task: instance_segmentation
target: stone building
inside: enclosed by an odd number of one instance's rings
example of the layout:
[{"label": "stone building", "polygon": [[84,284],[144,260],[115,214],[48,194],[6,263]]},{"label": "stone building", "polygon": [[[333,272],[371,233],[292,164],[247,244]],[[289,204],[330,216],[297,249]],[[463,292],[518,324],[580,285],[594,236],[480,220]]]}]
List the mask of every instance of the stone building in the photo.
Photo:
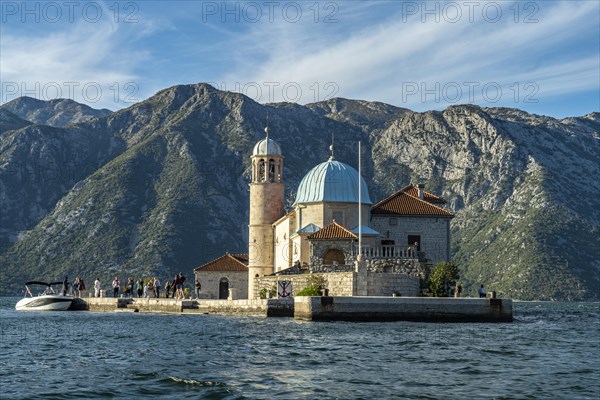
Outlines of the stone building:
[{"label": "stone building", "polygon": [[[249,251],[247,258],[247,273],[243,281],[241,264],[237,266],[240,278],[227,277],[229,284],[238,288],[247,281],[247,298],[256,298],[262,289],[271,290],[279,279],[293,282],[293,294],[306,285],[308,274],[318,274],[324,278],[331,295],[387,295],[398,294],[415,296],[419,294],[419,284],[427,277],[428,269],[435,263],[449,260],[450,248],[450,221],[455,215],[444,207],[446,200],[424,190],[424,185],[409,185],[374,204],[371,200],[366,182],[353,167],[335,159],[332,145],[329,159],[311,169],[300,182],[295,201],[288,213],[284,212],[283,154],[279,145],[271,139],[266,128],[266,137],[255,145],[252,155],[252,178],[250,186]],[[196,275],[215,284],[217,275],[226,273],[230,261],[220,260],[227,255],[196,269]],[[210,294],[217,298],[215,288]]]},{"label": "stone building", "polygon": [[248,298],[248,254],[226,254],[201,266],[196,268],[194,271],[196,279],[200,279],[201,285],[201,293],[212,299],[228,299],[230,295],[234,298],[244,299]]}]

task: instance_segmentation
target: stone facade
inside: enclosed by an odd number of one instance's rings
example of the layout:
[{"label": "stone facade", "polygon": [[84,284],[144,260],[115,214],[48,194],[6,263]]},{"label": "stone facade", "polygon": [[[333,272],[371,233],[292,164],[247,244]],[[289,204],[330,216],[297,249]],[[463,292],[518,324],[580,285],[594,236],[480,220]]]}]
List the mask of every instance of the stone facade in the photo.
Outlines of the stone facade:
[{"label": "stone facade", "polygon": [[[292,281],[292,296],[294,296],[302,289],[308,286],[308,279],[311,274],[300,274],[298,275],[278,275],[255,278],[255,297],[258,298],[260,289],[265,289],[268,291],[272,288],[276,288],[277,284],[277,281]],[[353,272],[343,272],[341,273],[321,273],[313,274],[311,275],[322,276],[325,280],[330,296],[352,296],[353,278]]]},{"label": "stone facade", "polygon": [[[219,293],[221,281],[225,277],[228,282],[228,289],[235,289],[235,297],[239,299],[248,299],[248,272],[240,271],[195,271],[195,277],[199,278],[202,286],[201,293],[212,299],[219,299]],[[192,281],[189,285],[193,285]]]},{"label": "stone facade", "polygon": [[356,242],[355,240],[314,240],[310,242],[310,263],[309,263],[311,272],[325,272],[332,269],[330,267],[323,264],[324,257],[327,251],[332,250],[340,250],[344,255],[345,262],[339,265],[352,265],[356,256],[355,252]]},{"label": "stone facade", "polygon": [[368,260],[365,260],[368,272],[379,273],[389,273],[398,274],[416,277],[424,281],[427,281],[429,272],[425,266],[416,259],[372,259]]},{"label": "stone facade", "polygon": [[[272,288],[276,288],[277,281],[292,281],[292,296],[308,285],[308,279],[310,275],[322,276],[323,277],[330,296],[351,296],[355,295],[359,277],[358,273],[351,271],[346,272],[339,272],[272,276],[268,276],[255,278],[255,297],[258,297],[260,289],[265,289],[268,291]],[[363,295],[372,296],[391,296],[395,293],[399,293],[403,296],[418,296],[420,292],[420,280],[418,276],[410,276],[402,274],[379,272],[366,272],[366,293]]]},{"label": "stone facade", "polygon": [[382,234],[380,240],[393,240],[395,245],[409,245],[409,236],[420,236],[420,251],[433,263],[450,260],[450,218],[440,217],[397,217],[391,216],[373,215],[371,221],[371,227]]},{"label": "stone facade", "polygon": [[291,267],[294,260],[294,254],[298,254],[298,249],[294,247],[295,245],[291,239],[291,237],[295,231],[295,213],[291,212],[284,218],[282,218],[273,224],[274,228],[274,271],[276,272]]},{"label": "stone facade", "polygon": [[405,296],[414,297],[419,295],[420,291],[420,280],[416,277],[399,274],[389,273],[377,273],[369,272],[367,275],[368,296],[391,296],[395,294],[399,296]]},{"label": "stone facade", "polygon": [[[332,223],[334,219],[339,224],[348,229],[352,229],[358,225],[358,204],[350,203],[326,202],[303,204],[301,208],[298,204],[295,209],[298,216],[296,229],[300,229],[310,223],[312,223],[322,228]],[[369,225],[370,207],[368,204],[363,204],[361,217],[363,225]]]}]

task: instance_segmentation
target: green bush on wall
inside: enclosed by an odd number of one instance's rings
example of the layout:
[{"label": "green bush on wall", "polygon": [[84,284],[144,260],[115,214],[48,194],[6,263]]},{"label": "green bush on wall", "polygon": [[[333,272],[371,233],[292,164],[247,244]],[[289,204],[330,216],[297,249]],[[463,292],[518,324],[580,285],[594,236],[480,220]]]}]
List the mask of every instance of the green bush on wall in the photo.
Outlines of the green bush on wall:
[{"label": "green bush on wall", "polygon": [[435,265],[429,278],[429,289],[434,297],[442,297],[450,295],[450,290],[455,286],[457,281],[459,278],[459,268],[456,264],[448,262],[440,262]]},{"label": "green bush on wall", "polygon": [[273,286],[269,289],[265,288],[260,289],[259,292],[259,298],[264,299],[265,299],[268,297],[273,298],[277,296],[277,290],[275,286]]},{"label": "green bush on wall", "polygon": [[321,296],[321,290],[315,287],[311,286],[301,289],[297,294],[296,292],[296,296]]},{"label": "green bush on wall", "polygon": [[296,296],[322,296],[322,291],[326,286],[326,281],[324,277],[320,275],[310,275],[307,280],[307,286],[302,289],[297,293],[296,292]]}]

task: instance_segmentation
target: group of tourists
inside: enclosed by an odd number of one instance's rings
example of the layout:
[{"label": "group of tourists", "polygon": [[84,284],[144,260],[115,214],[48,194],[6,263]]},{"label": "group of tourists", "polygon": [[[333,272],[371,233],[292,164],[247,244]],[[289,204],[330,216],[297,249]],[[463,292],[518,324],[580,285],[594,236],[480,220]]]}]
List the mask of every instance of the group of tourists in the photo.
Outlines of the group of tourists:
[{"label": "group of tourists", "polygon": [[62,287],[62,296],[71,295],[77,297],[81,297],[82,294],[87,288],[83,278],[77,276],[74,281],[70,285],[68,276],[65,276]]},{"label": "group of tourists", "polygon": [[[460,283],[456,283],[456,286],[454,290],[454,297],[457,298],[461,297],[462,289],[462,287]],[[483,284],[482,283],[478,289],[478,292],[479,298],[485,298],[487,297],[487,293]]]},{"label": "group of tourists", "polygon": [[[113,297],[118,298],[122,289],[123,297],[128,298],[132,298],[136,293],[138,298],[147,297],[151,297],[160,298],[162,293],[161,291],[162,287],[160,280],[156,277],[150,278],[145,280],[141,279],[136,282],[130,276],[123,285],[116,275],[111,285],[113,292]],[[164,298],[184,299],[186,295],[184,291],[186,278],[181,272],[174,276],[173,280],[167,280],[164,289]],[[68,276],[65,276],[62,287],[62,294],[78,297],[82,296],[87,287],[84,281],[80,276],[76,277],[74,281],[70,283]],[[94,297],[101,297],[102,285],[99,276],[94,282],[93,286],[94,292]],[[196,279],[195,289],[197,298],[201,287],[200,281]]]},{"label": "group of tourists", "polygon": [[[123,288],[123,297],[128,298],[134,297],[134,292],[138,298],[145,298],[150,297],[161,298],[161,293],[162,285],[160,281],[157,277],[150,278],[145,280],[141,279],[136,282],[130,276],[123,286],[117,276],[112,280],[113,297],[119,297],[119,293]],[[176,275],[172,281],[167,280],[164,289],[164,298],[172,298],[181,299],[185,298],[184,287],[186,279],[182,272]],[[100,297],[101,284],[98,277],[94,283],[95,297]]]}]

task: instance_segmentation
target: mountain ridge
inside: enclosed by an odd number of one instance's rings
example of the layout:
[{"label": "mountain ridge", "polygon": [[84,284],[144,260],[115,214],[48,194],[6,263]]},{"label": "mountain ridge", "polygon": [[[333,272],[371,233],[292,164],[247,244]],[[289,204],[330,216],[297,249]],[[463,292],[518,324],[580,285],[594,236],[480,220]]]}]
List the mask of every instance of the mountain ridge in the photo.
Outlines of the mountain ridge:
[{"label": "mountain ridge", "polygon": [[[145,101],[101,117],[60,128],[32,125],[0,134],[0,201],[3,211],[0,233],[2,272],[0,290],[16,290],[26,274],[92,274],[102,271],[105,281],[111,273],[162,276],[192,268],[227,251],[243,251],[247,245],[249,152],[260,138],[268,109],[270,130],[285,152],[284,175],[288,205],[301,178],[310,168],[326,159],[333,132],[337,159],[355,165],[357,140],[364,141],[364,173],[372,198],[380,199],[410,182],[427,179],[427,189],[445,197],[457,214],[453,226],[453,257],[463,266],[462,275],[467,291],[482,281],[507,296],[525,299],[592,299],[599,286],[598,221],[598,184],[581,177],[578,171],[598,172],[600,113],[558,120],[513,109],[483,108],[471,105],[454,105],[445,110],[419,113],[382,103],[337,99],[303,105],[284,103],[262,105],[241,94],[219,91],[206,83],[165,88]],[[50,182],[24,182],[18,172],[46,168],[49,160],[90,168]],[[580,195],[575,202],[564,186],[568,184]],[[33,147],[41,149],[37,157],[26,152]],[[571,236],[561,241],[561,228]],[[529,245],[522,249],[524,233]],[[549,217],[543,210],[553,210]]]}]

